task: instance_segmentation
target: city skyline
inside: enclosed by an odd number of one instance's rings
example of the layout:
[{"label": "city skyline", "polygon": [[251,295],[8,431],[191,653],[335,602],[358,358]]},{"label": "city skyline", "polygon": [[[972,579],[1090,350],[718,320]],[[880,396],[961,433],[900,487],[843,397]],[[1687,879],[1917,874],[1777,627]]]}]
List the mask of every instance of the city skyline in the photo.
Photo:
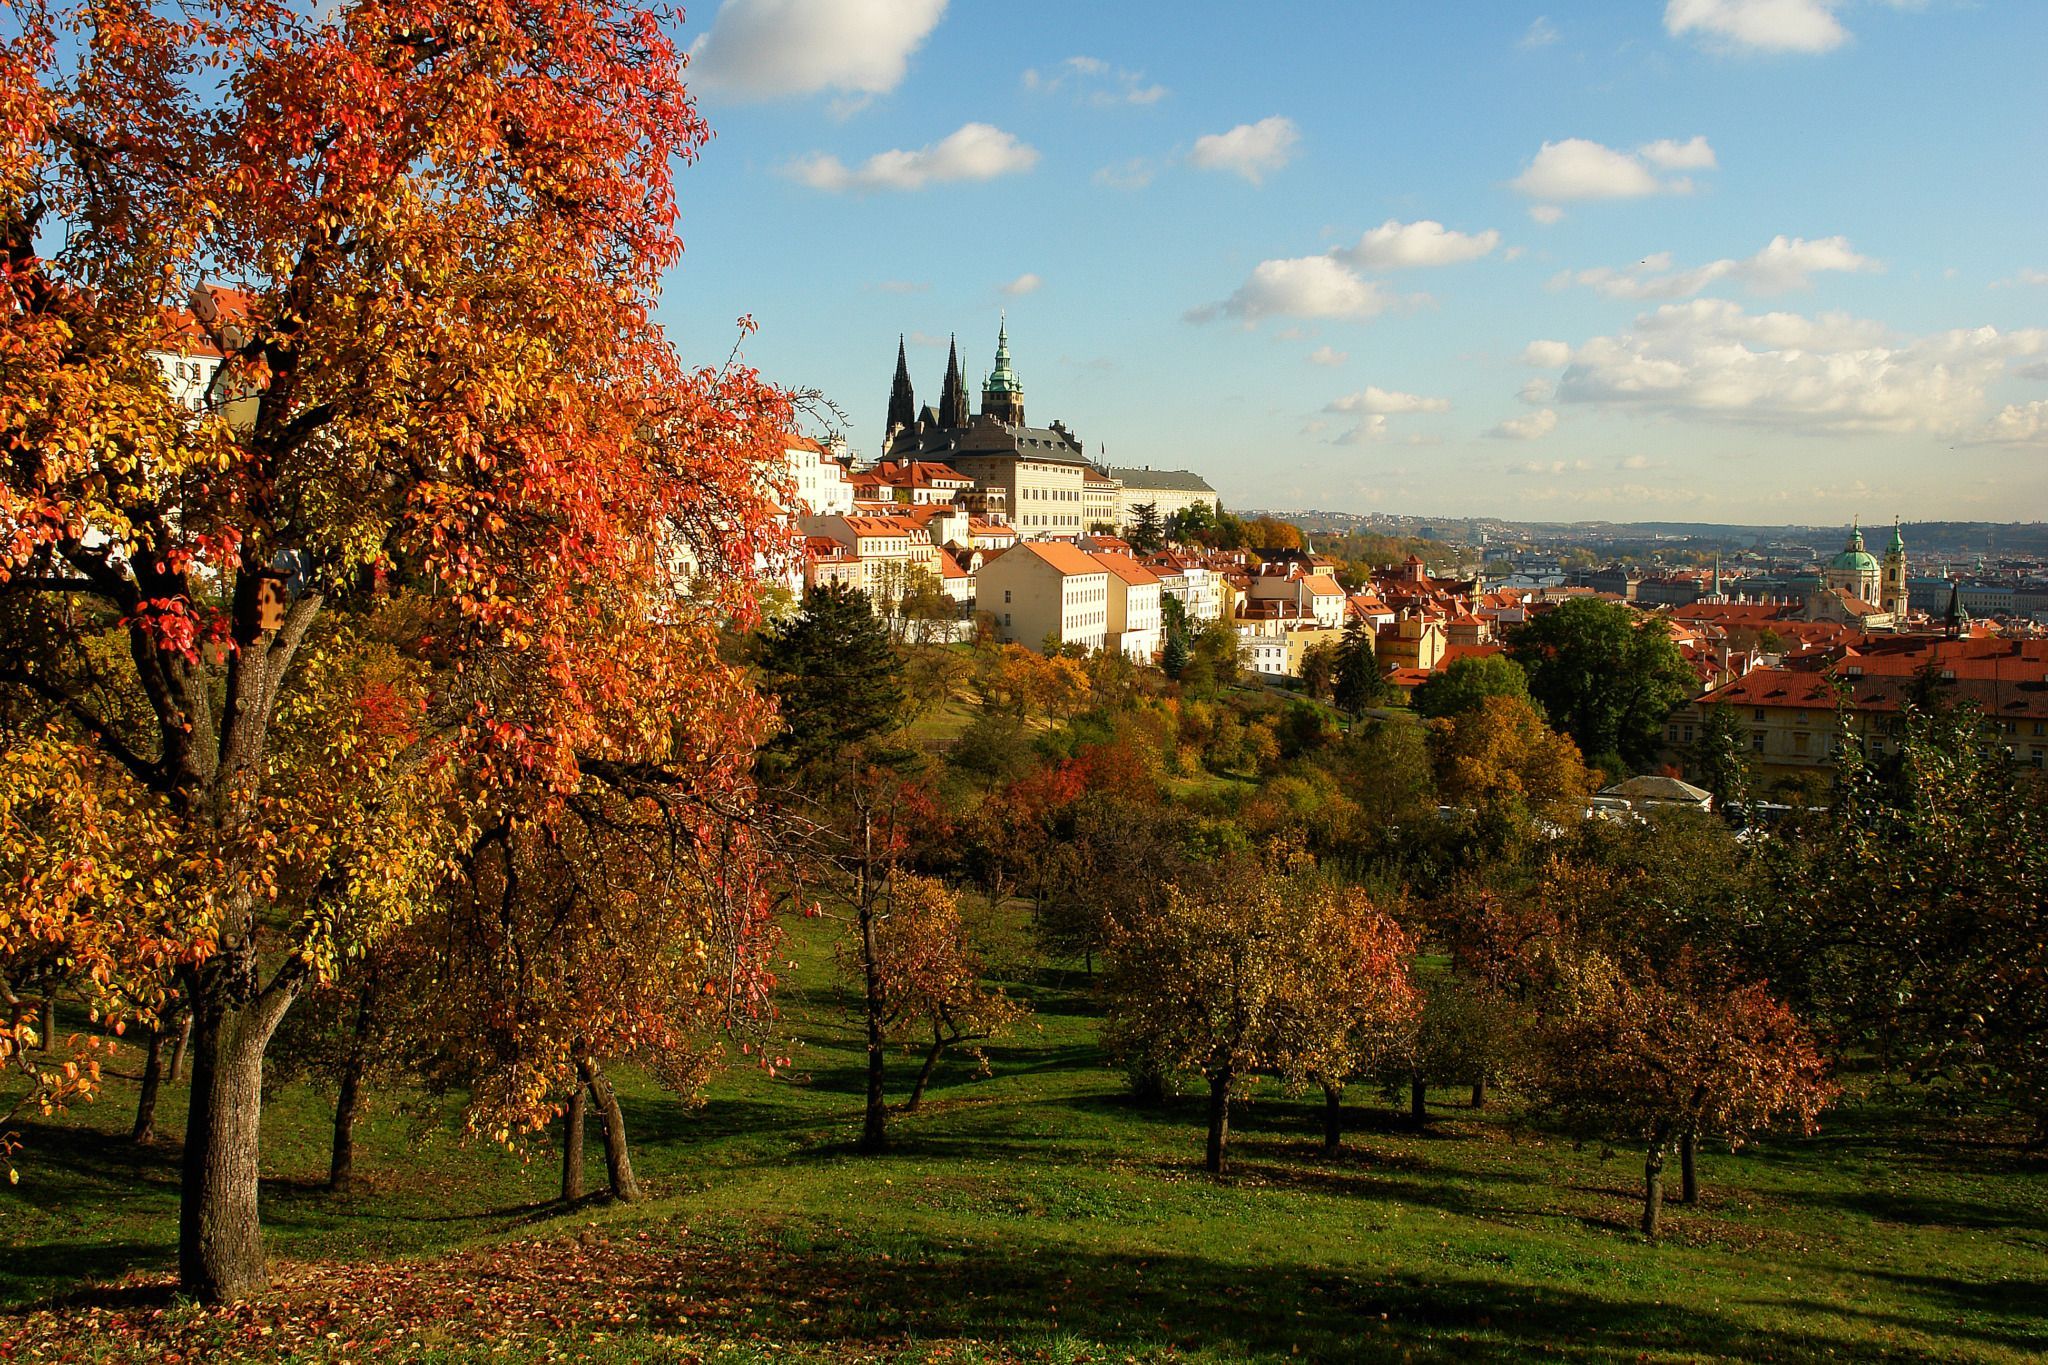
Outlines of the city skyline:
[{"label": "city skyline", "polygon": [[718,135],[683,184],[684,262],[671,274],[660,316],[688,355],[715,362],[740,312],[761,324],[743,353],[776,382],[819,389],[845,410],[857,449],[877,452],[898,333],[906,335],[919,403],[935,400],[953,332],[972,389],[989,370],[1002,308],[1034,421],[1063,420],[1112,463],[1199,469],[1231,504],[1529,518],[1757,522],[2037,516],[2048,493],[2048,256],[2027,229],[2048,205],[2039,184],[2013,172],[2048,152],[2025,91],[2044,16],[2015,5],[1706,1],[1575,6],[1476,5],[1453,32],[1422,7],[1299,7],[1281,24],[1245,26],[1234,9],[1035,7],[1029,13],[918,3],[730,0],[690,15],[691,80]]}]

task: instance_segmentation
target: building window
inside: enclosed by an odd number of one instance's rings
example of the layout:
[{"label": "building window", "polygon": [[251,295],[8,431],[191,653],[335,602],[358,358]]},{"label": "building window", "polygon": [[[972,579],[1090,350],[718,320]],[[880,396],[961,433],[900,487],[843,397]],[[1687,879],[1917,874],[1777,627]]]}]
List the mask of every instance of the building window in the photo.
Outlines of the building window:
[{"label": "building window", "polygon": [[1765,735],[1763,731],[1753,731],[1752,736],[1752,752],[1762,753],[1765,747]]},{"label": "building window", "polygon": [[1765,717],[1765,712],[1763,708],[1754,708],[1753,719],[1758,722],[1764,721]]}]

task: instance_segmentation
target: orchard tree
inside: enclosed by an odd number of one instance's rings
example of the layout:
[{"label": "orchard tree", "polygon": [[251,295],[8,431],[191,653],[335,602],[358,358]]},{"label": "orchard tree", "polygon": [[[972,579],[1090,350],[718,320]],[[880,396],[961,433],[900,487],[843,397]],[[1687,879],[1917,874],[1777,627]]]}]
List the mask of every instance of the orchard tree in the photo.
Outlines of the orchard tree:
[{"label": "orchard tree", "polygon": [[[916,1112],[945,1050],[973,1046],[1007,1031],[1026,1015],[1029,1009],[983,981],[984,963],[970,943],[955,892],[936,880],[902,872],[889,886],[889,911],[875,926],[875,957],[885,1032],[891,1041],[922,1050],[922,1060],[903,1111]],[[858,982],[864,982],[864,966],[858,952],[841,951],[842,971]]]},{"label": "orchard tree", "polygon": [[[615,0],[512,0],[484,11],[436,0],[298,7],[232,0],[189,9],[20,0],[0,52],[0,529],[8,729],[0,848],[90,874],[28,885],[0,952],[59,940],[96,992],[172,970],[194,1023],[180,1228],[181,1285],[202,1300],[236,1300],[263,1287],[257,1144],[263,1049],[299,992],[425,908],[475,804],[515,787],[542,828],[583,782],[587,761],[665,764],[677,781],[742,801],[745,759],[722,737],[753,728],[744,680],[715,657],[715,630],[767,539],[769,482],[791,419],[787,401],[743,367],[689,371],[649,320],[660,276],[680,255],[672,174],[707,138],[658,13]],[[32,823],[41,810],[87,799],[37,787],[37,773],[67,788],[89,782],[112,824]],[[674,588],[685,558],[703,567],[711,595],[685,602]],[[417,586],[400,614],[378,608],[380,594]]]},{"label": "orchard tree", "polygon": [[1471,809],[1484,827],[1507,839],[1526,833],[1534,820],[1569,824],[1584,815],[1594,784],[1572,740],[1551,730],[1529,702],[1505,696],[1485,698],[1477,707],[1449,719],[1431,722],[1430,741],[1438,791],[1444,800]]},{"label": "orchard tree", "polygon": [[1659,1234],[1665,1163],[1674,1143],[1680,1148],[1688,1203],[1694,1195],[1692,1152],[1698,1140],[1723,1139],[1733,1146],[1783,1123],[1809,1133],[1836,1092],[1810,1036],[1794,1015],[1759,983],[1740,983],[1697,968],[1685,953],[1661,974],[1643,965],[1628,971],[1600,953],[1583,953],[1565,960],[1535,1032],[1537,1090],[1542,1104],[1573,1131],[1604,1141],[1639,1141],[1646,1149],[1642,1233],[1653,1239]]},{"label": "orchard tree", "polygon": [[[1660,619],[1644,617],[1621,604],[1587,598],[1570,600],[1535,616],[1509,634],[1507,656],[1527,673],[1528,693],[1595,764],[1617,758],[1639,771],[1650,767],[1662,746],[1664,720],[1671,710],[1698,692],[1698,681],[1670,637],[1668,626]],[[1625,773],[1607,772],[1608,780],[1619,780]]]},{"label": "orchard tree", "polygon": [[1264,1069],[1302,1078],[1347,1067],[1377,1023],[1407,1007],[1407,942],[1386,917],[1305,873],[1289,876],[1258,868],[1242,868],[1192,892],[1175,889],[1160,907],[1117,926],[1110,950],[1108,1042],[1113,1053],[1173,1072],[1198,1073],[1209,1089],[1205,1167],[1215,1174],[1224,1170],[1232,1099],[1239,1082]]}]

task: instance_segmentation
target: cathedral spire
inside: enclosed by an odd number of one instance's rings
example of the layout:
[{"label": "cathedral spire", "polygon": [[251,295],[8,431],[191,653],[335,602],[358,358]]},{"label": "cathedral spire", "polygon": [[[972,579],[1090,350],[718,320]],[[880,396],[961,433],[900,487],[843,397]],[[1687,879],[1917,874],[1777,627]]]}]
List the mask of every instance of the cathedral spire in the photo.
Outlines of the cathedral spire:
[{"label": "cathedral spire", "polygon": [[983,387],[983,413],[1005,423],[1020,425],[1024,424],[1022,386],[1012,367],[1008,345],[1006,314],[999,325],[999,336],[994,368]]},{"label": "cathedral spire", "polygon": [[950,339],[949,356],[938,417],[941,428],[958,429],[969,426],[969,406],[963,378],[958,359],[957,336]]},{"label": "cathedral spire", "polygon": [[914,394],[908,370],[904,339],[900,333],[898,361],[890,394],[885,430],[892,435],[898,430],[912,427],[917,419]]}]

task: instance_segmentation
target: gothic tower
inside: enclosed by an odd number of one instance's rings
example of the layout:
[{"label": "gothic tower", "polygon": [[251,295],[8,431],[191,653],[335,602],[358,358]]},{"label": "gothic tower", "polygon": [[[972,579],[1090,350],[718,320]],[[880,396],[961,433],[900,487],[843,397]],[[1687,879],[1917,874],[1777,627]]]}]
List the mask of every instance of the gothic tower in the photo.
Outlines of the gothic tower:
[{"label": "gothic tower", "polygon": [[941,401],[937,416],[940,428],[957,430],[967,427],[970,421],[969,405],[957,353],[957,338],[952,338]]},{"label": "gothic tower", "polygon": [[1881,607],[1893,614],[1895,628],[1904,629],[1909,602],[1906,556],[1901,527],[1895,517],[1894,532],[1882,563]]},{"label": "gothic tower", "polygon": [[914,395],[907,367],[904,339],[899,335],[899,356],[890,395],[885,431],[892,438],[897,431],[915,426],[917,416]]},{"label": "gothic tower", "polygon": [[1023,390],[1012,367],[1007,340],[1006,317],[999,327],[999,338],[994,368],[984,385],[982,397],[982,414],[1012,425],[1024,425]]}]

